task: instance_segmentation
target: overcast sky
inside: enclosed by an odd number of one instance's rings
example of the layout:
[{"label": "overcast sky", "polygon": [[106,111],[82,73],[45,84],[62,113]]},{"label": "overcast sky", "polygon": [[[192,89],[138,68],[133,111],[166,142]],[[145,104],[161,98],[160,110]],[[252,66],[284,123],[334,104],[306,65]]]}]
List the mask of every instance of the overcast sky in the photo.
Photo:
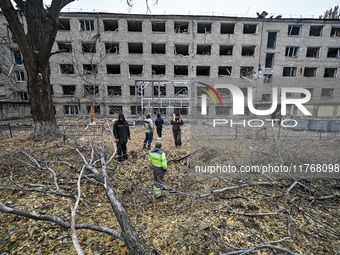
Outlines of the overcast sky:
[{"label": "overcast sky", "polygon": [[[243,16],[256,17],[256,12],[267,11],[271,15],[276,15],[281,14],[285,17],[293,17],[316,18],[326,10],[339,4],[339,0],[259,0],[236,0],[232,1],[228,0],[159,0],[158,5],[154,6],[152,4],[153,0],[149,0],[151,12],[153,14],[184,14],[207,15],[214,15]],[[104,11],[118,13],[125,13],[146,14],[146,7],[145,0],[134,0],[134,5],[131,9],[127,7],[126,0],[77,0],[63,9],[63,11],[95,11],[100,12]]]}]

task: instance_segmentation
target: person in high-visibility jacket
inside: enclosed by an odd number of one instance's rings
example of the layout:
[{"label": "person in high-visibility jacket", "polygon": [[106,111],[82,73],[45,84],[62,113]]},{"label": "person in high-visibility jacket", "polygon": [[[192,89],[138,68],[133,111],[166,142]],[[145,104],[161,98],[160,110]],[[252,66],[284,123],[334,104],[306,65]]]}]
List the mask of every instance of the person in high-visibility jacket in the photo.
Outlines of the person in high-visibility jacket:
[{"label": "person in high-visibility jacket", "polygon": [[149,152],[149,161],[152,165],[153,172],[154,176],[154,186],[153,186],[156,197],[156,198],[160,198],[162,194],[163,179],[167,169],[167,165],[166,154],[161,150],[162,144],[160,141],[156,141],[155,148],[152,148]]}]

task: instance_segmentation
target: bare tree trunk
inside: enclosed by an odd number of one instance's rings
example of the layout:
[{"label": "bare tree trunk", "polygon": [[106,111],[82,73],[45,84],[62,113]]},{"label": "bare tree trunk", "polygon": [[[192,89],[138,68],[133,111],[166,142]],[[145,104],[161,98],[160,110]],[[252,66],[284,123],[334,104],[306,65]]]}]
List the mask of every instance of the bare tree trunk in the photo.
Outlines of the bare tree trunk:
[{"label": "bare tree trunk", "polygon": [[34,123],[34,132],[30,135],[30,139],[37,141],[42,140],[54,140],[59,138],[63,135],[58,128],[56,121],[51,92],[50,83],[50,79],[49,64],[46,65],[38,63],[39,64],[27,67],[26,66],[26,70],[28,75],[28,92],[30,105]]}]

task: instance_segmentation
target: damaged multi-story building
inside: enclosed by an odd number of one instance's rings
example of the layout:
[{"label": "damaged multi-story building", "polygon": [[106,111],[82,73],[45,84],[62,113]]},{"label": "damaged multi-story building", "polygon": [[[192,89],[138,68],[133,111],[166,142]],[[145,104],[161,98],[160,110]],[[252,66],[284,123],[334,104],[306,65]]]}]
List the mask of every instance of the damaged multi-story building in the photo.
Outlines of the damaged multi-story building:
[{"label": "damaged multi-story building", "polygon": [[[192,106],[197,107],[201,100],[191,101],[192,93],[199,93],[203,91],[194,89],[200,82],[208,84],[213,87],[217,84],[229,84],[237,86],[246,94],[248,87],[252,88],[254,106],[258,109],[268,109],[271,105],[273,87],[299,87],[308,89],[313,97],[305,106],[316,118],[340,117],[340,80],[339,76],[340,62],[340,20],[320,19],[298,19],[275,17],[244,18],[240,17],[176,15],[145,15],[102,13],[78,13],[62,13],[59,22],[59,31],[56,38],[53,52],[57,52],[50,59],[52,89],[56,115],[58,119],[69,118],[83,118],[93,111],[97,118],[116,118],[120,111],[130,118],[141,116],[143,110],[168,116],[177,111],[190,117]],[[0,14],[0,28],[2,40],[0,93],[1,119],[25,117],[30,115],[25,79],[26,75],[17,45],[3,14]],[[232,104],[230,90],[220,88],[218,92],[224,102],[223,106],[215,107],[210,103],[207,108],[210,115],[222,116],[231,114]],[[303,115],[296,107],[289,107],[288,113],[293,116]],[[286,97],[297,98],[304,96],[299,93],[291,93]],[[249,113],[245,104],[245,112]]]}]

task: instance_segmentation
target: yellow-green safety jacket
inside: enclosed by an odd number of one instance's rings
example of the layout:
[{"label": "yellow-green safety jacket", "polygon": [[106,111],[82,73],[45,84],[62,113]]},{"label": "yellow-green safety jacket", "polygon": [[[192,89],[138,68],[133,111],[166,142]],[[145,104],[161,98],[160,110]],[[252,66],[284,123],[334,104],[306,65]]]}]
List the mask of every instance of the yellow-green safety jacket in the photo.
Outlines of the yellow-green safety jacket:
[{"label": "yellow-green safety jacket", "polygon": [[164,170],[166,171],[167,169],[167,164],[166,155],[161,149],[157,148],[152,148],[149,153],[149,161],[152,165],[154,169],[159,170],[163,169]]}]

